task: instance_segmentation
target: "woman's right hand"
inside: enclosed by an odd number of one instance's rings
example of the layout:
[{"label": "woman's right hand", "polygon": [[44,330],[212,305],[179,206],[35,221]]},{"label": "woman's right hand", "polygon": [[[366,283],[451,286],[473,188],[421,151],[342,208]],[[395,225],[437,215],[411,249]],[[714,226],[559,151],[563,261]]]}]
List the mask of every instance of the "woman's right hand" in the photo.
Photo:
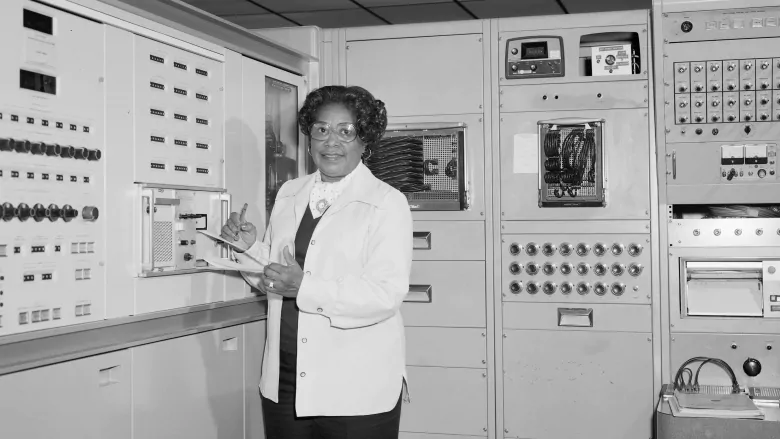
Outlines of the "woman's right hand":
[{"label": "woman's right hand", "polygon": [[222,228],[221,237],[226,240],[232,242],[244,251],[256,243],[257,235],[257,228],[251,223],[246,221],[246,212],[248,205],[245,203],[240,213],[232,212],[227,222]]}]

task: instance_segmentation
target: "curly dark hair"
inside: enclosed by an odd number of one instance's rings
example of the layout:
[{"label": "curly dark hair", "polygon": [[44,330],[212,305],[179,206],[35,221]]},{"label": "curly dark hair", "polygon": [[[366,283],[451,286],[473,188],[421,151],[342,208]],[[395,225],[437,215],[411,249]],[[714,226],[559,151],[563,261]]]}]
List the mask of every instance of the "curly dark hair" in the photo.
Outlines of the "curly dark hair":
[{"label": "curly dark hair", "polygon": [[309,93],[298,114],[298,122],[302,133],[309,137],[311,126],[316,120],[317,114],[321,107],[330,104],[341,104],[351,111],[354,117],[358,136],[368,148],[381,139],[387,126],[387,112],[384,104],[381,100],[375,99],[373,95],[362,87],[354,86],[324,86]]}]

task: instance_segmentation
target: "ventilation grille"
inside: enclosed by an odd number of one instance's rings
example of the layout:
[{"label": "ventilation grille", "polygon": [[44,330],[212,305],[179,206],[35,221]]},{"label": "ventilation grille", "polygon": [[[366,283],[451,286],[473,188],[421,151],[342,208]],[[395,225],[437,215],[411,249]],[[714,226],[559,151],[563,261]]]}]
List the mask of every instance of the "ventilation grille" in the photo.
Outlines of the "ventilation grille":
[{"label": "ventilation grille", "polygon": [[155,263],[167,263],[173,260],[173,223],[164,221],[153,221],[153,257]]}]

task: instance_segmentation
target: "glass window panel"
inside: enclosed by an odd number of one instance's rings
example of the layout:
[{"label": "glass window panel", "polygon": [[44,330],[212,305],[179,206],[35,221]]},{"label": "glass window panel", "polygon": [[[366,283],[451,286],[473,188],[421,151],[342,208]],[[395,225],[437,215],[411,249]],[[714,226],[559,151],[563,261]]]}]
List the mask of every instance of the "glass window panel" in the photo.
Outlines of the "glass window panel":
[{"label": "glass window panel", "polygon": [[299,135],[297,119],[298,107],[298,90],[296,86],[268,77],[265,78],[266,93],[266,187],[266,201],[267,215],[269,219],[272,210],[277,192],[284,182],[298,177],[299,162]]}]

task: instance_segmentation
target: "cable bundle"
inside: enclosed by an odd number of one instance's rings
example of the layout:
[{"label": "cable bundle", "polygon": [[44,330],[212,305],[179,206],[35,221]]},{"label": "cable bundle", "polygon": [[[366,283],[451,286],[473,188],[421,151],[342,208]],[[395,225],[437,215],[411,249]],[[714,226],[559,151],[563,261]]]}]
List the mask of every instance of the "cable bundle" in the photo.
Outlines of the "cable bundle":
[{"label": "cable bundle", "polygon": [[371,154],[363,160],[366,166],[370,169],[374,176],[404,193],[425,191],[427,187],[424,182],[424,152],[422,139],[409,136],[382,139],[371,147]]},{"label": "cable bundle", "polygon": [[566,193],[575,198],[577,191],[584,183],[596,183],[595,166],[596,160],[595,133],[593,129],[574,128],[570,131],[561,142],[562,133],[558,130],[550,131],[545,135],[543,148],[546,158],[544,165],[546,172],[543,180],[548,184],[557,184],[560,188],[555,190],[555,194],[559,199]]},{"label": "cable bundle", "polygon": [[[705,364],[710,363],[714,364],[720,367],[728,374],[732,384],[732,393],[740,393],[740,388],[735,375],[730,366],[724,361],[719,359],[707,357],[695,357],[688,360],[680,366],[675,376],[674,383],[674,389],[685,392],[698,392],[700,388],[698,379],[700,371]],[[701,362],[695,374],[687,366],[696,362]],[[687,371],[688,376],[688,380],[686,383],[684,376]]]},{"label": "cable bundle", "polygon": [[776,205],[772,205],[767,207],[759,206],[735,205],[727,205],[725,206],[709,206],[708,209],[712,217],[729,218],[776,218],[780,217],[780,206]]}]

